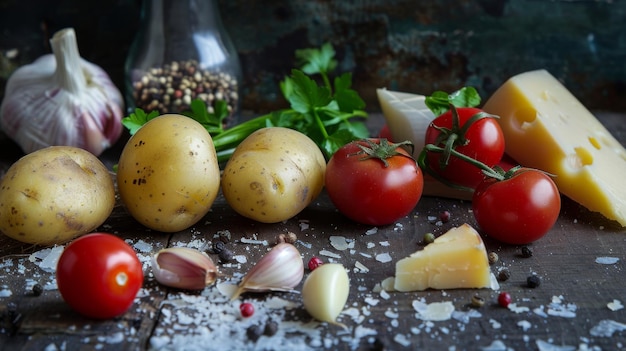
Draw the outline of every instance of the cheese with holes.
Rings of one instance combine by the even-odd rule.
[[[626,150],[580,101],[552,75],[543,69],[520,74],[509,79],[492,95],[483,107],[485,111],[500,116],[499,120],[506,139],[506,152],[522,165],[543,170],[557,176],[553,178],[561,193],[572,199],[588,209],[626,226],[626,188],[624,180],[626,173]]]
[[[419,291],[429,289],[478,288],[487,288],[492,287],[492,276],[485,246],[478,232],[467,223],[448,231],[420,250],[405,258],[400,260],[396,264],[394,290],[403,292],[412,291]]]

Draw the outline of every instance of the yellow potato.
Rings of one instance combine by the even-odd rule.
[[[62,243],[94,230],[109,217],[115,204],[115,192],[113,180],[109,172],[96,156],[80,148],[65,146],[51,146],[26,155],[13,164],[0,182],[0,230],[6,235],[22,242],[40,245],[49,245]]]
[[[201,124],[186,116],[173,114],[167,114],[152,119],[138,130],[129,140],[123,150],[119,160],[117,176],[118,189],[121,200],[130,214],[139,222],[149,228],[163,232],[174,232],[186,229],[198,222],[210,209],[219,191],[220,173],[214,145],[211,136]]]
[[[226,200],[234,210],[243,216],[264,223],[274,223],[289,219],[298,214],[316,198],[323,188],[326,163],[322,152],[312,140],[300,132],[290,129],[278,127],[271,127],[258,130],[245,139],[236,149],[225,167],[222,179],[222,190]]]

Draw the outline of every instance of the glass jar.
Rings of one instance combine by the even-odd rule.
[[[239,92],[241,77],[241,68],[236,50],[222,24],[216,0],[143,0],[140,29],[131,47],[125,66],[126,82],[125,88],[127,104],[131,113],[136,107],[148,112],[155,110],[162,114],[167,113],[180,113],[188,110],[192,100],[201,99],[207,104],[208,110],[212,112],[215,101],[222,100],[227,103],[230,113],[226,121],[227,126],[235,124],[239,113]]]

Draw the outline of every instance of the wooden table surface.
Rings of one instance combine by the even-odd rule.
[[[626,348],[626,310],[619,307],[626,302],[626,230],[564,197],[560,219],[545,237],[529,246],[532,257],[522,258],[520,246],[503,245],[484,237],[487,250],[498,253],[499,261],[492,266],[493,273],[505,268],[510,271],[510,279],[500,283],[500,290],[511,293],[514,308],[507,309],[497,306],[498,290],[482,289],[435,290],[407,293],[379,291],[379,283],[394,274],[395,262],[421,248],[423,235],[429,231],[439,235],[452,227],[467,223],[476,226],[469,201],[424,197],[410,215],[389,226],[375,228],[350,222],[337,212],[324,194],[294,219],[278,224],[262,224],[239,217],[220,196],[207,216],[191,228],[172,235],[149,231],[137,223],[118,206],[100,230],[116,233],[134,247],[144,265],[145,282],[133,306],[121,317],[105,321],[88,320],[73,312],[62,300],[56,286],[53,261],[63,247],[34,247],[0,236],[0,350],[134,350],[153,349],[176,350],[297,350],[301,349],[362,350],[617,350]],[[348,269],[351,282],[349,299],[339,319],[348,329],[314,321],[303,309],[300,295],[296,293],[274,293],[246,294],[232,303],[214,284],[200,292],[181,291],[160,286],[153,278],[150,267],[150,255],[167,246],[187,246],[205,250],[221,236],[230,236],[229,245],[238,259],[231,264],[219,264],[220,276],[217,284],[236,283],[273,244],[278,233],[294,232],[298,238],[296,245],[306,262],[315,255],[327,262],[340,262]],[[451,319],[440,321],[423,320],[415,308],[435,302],[451,302],[455,309]],[[595,113],[622,143],[626,144],[626,116],[612,113]],[[265,326],[269,320],[279,323],[276,334],[251,341],[245,332],[252,325]],[[20,156],[20,150],[4,139],[0,144],[2,172]],[[249,318],[241,318],[237,307],[244,300],[256,306],[255,314]],[[341,251],[330,243],[331,236],[344,237],[350,247]],[[115,162],[120,149],[120,145],[101,157],[109,167]],[[526,287],[526,278],[532,274],[539,276],[542,284],[536,288]],[[477,293],[487,301],[481,308],[470,307],[471,298]],[[447,223],[438,223],[439,213],[448,210],[451,216]],[[383,117],[374,114],[370,117],[373,128],[380,125]],[[31,288],[38,283],[45,290],[36,297]]]

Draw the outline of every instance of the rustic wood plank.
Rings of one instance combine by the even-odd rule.
[[[0,237],[0,291],[12,291],[10,296],[0,297],[0,344],[2,349],[42,349],[53,346],[68,349],[134,350],[180,348],[183,344],[190,349],[251,349],[271,344],[272,349],[293,349],[292,343],[303,342],[306,348],[323,348],[339,350],[404,349],[403,342],[411,343],[405,349],[434,349],[479,350],[499,340],[512,349],[536,349],[538,340],[557,345],[586,345],[604,350],[618,349],[626,345],[626,313],[624,309],[613,311],[606,306],[615,299],[626,304],[625,274],[626,230],[564,197],[560,219],[548,236],[531,245],[533,257],[521,258],[520,246],[504,245],[484,237],[487,248],[499,254],[499,261],[492,268],[493,273],[505,267],[512,275],[501,287],[513,296],[513,301],[521,310],[517,312],[499,307],[496,302],[498,291],[469,289],[382,294],[376,291],[376,285],[394,274],[394,262],[421,248],[424,232],[440,233],[464,223],[476,224],[468,201],[425,196],[410,215],[394,224],[376,229],[348,221],[333,208],[324,192],[313,204],[291,220],[275,224],[262,224],[243,218],[232,211],[220,195],[210,213],[193,228],[172,234],[157,233],[144,228],[127,215],[121,206],[116,207],[111,217],[101,228],[125,238],[137,251],[145,266],[145,283],[134,306],[121,317],[106,321],[93,321],[81,317],[67,307],[54,287],[53,272],[43,270],[28,257],[44,248],[21,244],[5,237]],[[199,292],[168,289],[158,284],[150,273],[149,258],[160,249],[169,246],[189,246],[208,250],[220,235],[230,234],[229,248],[244,260],[218,264],[220,272],[218,283],[237,282],[273,244],[279,233],[295,232],[299,240],[296,244],[306,262],[312,255],[342,263],[349,269],[352,287],[346,308],[340,319],[349,329],[314,322],[302,307],[299,293],[246,293],[239,300],[231,302],[213,286]],[[433,302],[451,301],[457,313],[456,319],[429,323],[418,319],[413,305],[414,301]],[[281,320],[276,337],[263,336],[255,344],[246,337],[245,329],[254,324],[263,325],[269,320]],[[601,118],[623,142],[625,137],[623,115],[607,114]],[[237,307],[240,301],[251,301],[258,311],[249,320],[239,317]],[[335,234],[355,243],[353,248],[341,252],[331,246],[329,239]],[[528,288],[525,283],[530,274],[537,274],[543,280],[537,289]],[[485,306],[473,309],[468,303],[476,292],[486,300]],[[36,281],[46,288],[41,296],[33,296],[30,288]],[[448,223],[437,223],[439,213],[446,210],[452,215]],[[597,264],[598,257],[614,257],[620,260],[613,264]],[[268,245],[241,243],[243,238],[267,241]],[[366,274],[355,269],[357,260],[369,269]],[[321,249],[337,254],[338,259],[322,255]],[[389,254],[390,262],[381,262],[380,254]],[[272,308],[277,303],[288,304],[283,308]],[[604,326],[615,322],[616,331]],[[209,253],[218,262],[217,255]]]

